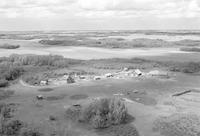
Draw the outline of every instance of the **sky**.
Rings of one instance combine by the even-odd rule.
[[[0,31],[11,31],[46,30],[127,30],[150,29],[200,29],[200,0],[0,0]]]

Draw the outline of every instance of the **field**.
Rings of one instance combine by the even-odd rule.
[[[21,47],[14,49],[0,49],[0,120],[0,134],[7,136],[43,135],[48,136],[143,136],[196,136],[200,131],[198,128],[200,117],[200,103],[199,99],[200,95],[200,56],[198,52],[193,52],[199,45],[198,37],[199,33],[195,32],[179,31],[175,32],[149,31],[120,31],[116,32],[108,31],[101,31],[98,32],[13,32],[2,34],[0,40],[1,44],[19,45]],[[157,39],[126,39],[127,36],[132,36],[137,34],[156,37],[159,36],[168,36],[168,38],[178,37],[182,40],[177,41]],[[122,122],[116,119],[114,115],[124,118],[125,113],[127,108],[128,121]],[[15,128],[12,134],[8,134],[8,129]],[[184,40],[184,36],[190,38],[192,34],[194,39]],[[15,127],[8,127],[14,123]],[[10,112],[13,116],[8,116]]]

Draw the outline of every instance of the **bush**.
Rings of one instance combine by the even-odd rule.
[[[0,106],[0,116],[4,119],[8,119],[12,117],[12,112],[15,110],[8,104],[1,103]]]
[[[0,79],[0,87],[7,87],[9,83],[8,82],[8,81],[4,79]]]
[[[57,40],[40,40],[39,42],[40,44],[49,45],[57,45],[65,43],[63,42],[65,41]]]
[[[127,112],[127,108],[126,108],[124,103],[120,100],[116,98],[103,98],[99,100],[97,100],[94,102],[89,104],[83,111],[83,117],[84,121],[89,122],[91,123],[94,128],[103,128],[108,127],[112,125],[117,125],[125,122],[128,114]]]
[[[74,107],[74,106],[69,108],[66,113],[69,118],[72,118],[83,122],[88,123],[93,126],[91,127],[98,128],[104,128],[108,127],[112,125],[118,125],[124,123],[126,123],[128,117],[127,109],[122,101],[116,98],[101,98],[103,99],[96,100],[82,107]]]
[[[187,62],[189,63],[177,64],[176,65],[171,67],[170,70],[173,71],[177,72],[190,73],[195,73],[200,71],[200,63],[198,62]]]
[[[23,122],[22,122],[18,120],[14,120],[13,119],[9,120],[5,121],[5,120],[1,122],[0,134],[7,136],[16,136],[20,133],[19,132],[23,125]]]
[[[1,66],[0,69],[0,75],[1,73],[0,79],[2,79],[4,81],[5,80],[9,81],[17,79],[24,71],[22,67],[20,67],[12,65],[7,65],[9,66]]]
[[[0,48],[5,49],[16,49],[20,47],[20,45],[16,45],[6,44],[2,44],[4,45],[0,45]]]

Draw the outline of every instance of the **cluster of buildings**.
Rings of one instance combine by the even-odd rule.
[[[40,84],[42,86],[51,84],[55,85],[66,84],[71,84],[77,82],[79,82],[85,80],[91,81],[92,80],[98,80],[110,78],[121,79],[129,78],[133,77],[146,76],[169,76],[167,72],[163,72],[156,70],[151,71],[147,73],[145,73],[138,69],[133,69],[125,68],[122,70],[117,72],[111,73],[107,73],[103,75],[96,76],[88,75],[67,75],[67,74],[59,78],[52,78],[45,81],[41,81]]]
[[[138,77],[143,75],[145,73],[143,73],[138,69],[132,69],[124,68],[123,70],[118,72],[112,73],[108,73],[104,75],[100,76],[96,76],[95,75],[94,80],[99,80],[105,78],[114,78],[118,79],[122,78],[123,80],[123,78],[132,77]]]

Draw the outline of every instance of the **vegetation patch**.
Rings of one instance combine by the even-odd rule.
[[[8,98],[14,94],[14,92],[15,91],[11,90],[0,89],[0,100],[4,100],[4,99]]]
[[[200,133],[200,117],[196,115],[192,114],[173,114],[173,115],[166,117],[161,117],[157,119],[154,123],[154,125],[153,130],[156,131],[160,132],[162,135],[167,136],[198,136]]]
[[[186,62],[188,63],[175,64],[169,68],[171,69],[169,70],[176,72],[191,73],[196,73],[200,71],[200,63],[198,62]]]
[[[15,49],[20,48],[20,45],[16,45],[6,44],[2,44],[4,45],[0,45],[0,48],[5,49]]]
[[[196,48],[194,47],[192,48],[180,48],[181,51],[192,52],[200,52],[200,48]]]
[[[0,118],[3,119],[8,119],[12,117],[13,117],[13,112],[14,112],[16,107],[15,106],[17,105],[13,104],[10,104],[0,103]]]
[[[40,44],[49,45],[59,45],[64,43],[64,41],[58,40],[43,40],[39,41]]]
[[[2,87],[6,87],[10,84],[9,83],[8,81],[4,79],[0,79],[0,88]]]
[[[55,89],[49,88],[42,88],[37,90],[40,92],[50,92],[54,90]]]
[[[84,94],[78,94],[70,96],[70,99],[75,100],[79,100],[88,98],[88,95]]]
[[[93,101],[90,103],[83,106],[73,106],[69,108],[66,112],[68,118],[76,119],[77,121],[89,124],[94,128],[96,129],[105,128],[109,127],[113,125],[119,125],[127,122],[130,116],[128,115],[127,110],[124,103],[119,99],[115,98],[102,98]]]

